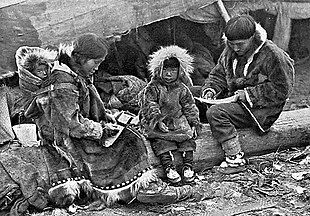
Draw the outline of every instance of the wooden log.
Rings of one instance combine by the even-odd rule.
[[[267,134],[261,135],[257,134],[253,129],[246,129],[238,130],[241,144],[246,156],[262,155],[264,154],[286,149],[293,147],[299,147],[308,145],[310,140],[310,108],[283,112]],[[211,168],[216,165],[218,165],[224,158],[224,153],[220,145],[213,139],[210,128],[208,124],[204,124],[202,133],[196,141],[197,145],[197,149],[194,155],[195,168],[197,171]],[[151,164],[155,166],[159,166],[159,160],[154,154],[148,142],[147,143],[147,147]],[[175,154],[175,161],[178,165],[180,162],[180,156]]]

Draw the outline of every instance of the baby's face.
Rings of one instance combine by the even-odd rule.
[[[167,67],[166,69],[164,66],[162,73],[162,78],[165,82],[170,83],[171,83],[177,80],[178,76],[178,72],[179,68]]]
[[[48,78],[47,77],[49,73],[49,66],[45,64],[41,64],[37,66],[33,72],[34,75],[42,79]]]

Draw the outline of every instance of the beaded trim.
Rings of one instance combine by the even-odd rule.
[[[142,174],[153,169],[152,165],[151,167],[149,167],[140,172],[132,178],[129,180],[127,180],[127,181],[120,184],[109,186],[104,187],[96,185],[93,185],[94,188],[102,190],[111,190],[120,188],[125,187],[129,185],[135,181],[140,177],[142,176]]]
[[[134,177],[127,181],[120,184],[109,186],[104,187],[92,184],[93,187],[98,189],[105,190],[117,189],[123,187],[125,187],[135,181],[140,177],[142,176],[142,174],[148,171],[153,169],[153,167],[151,166],[143,170],[136,175]],[[73,181],[88,180],[83,176],[80,177],[70,178],[65,179],[55,182],[52,183],[52,187],[56,187],[60,185],[70,181]]]
[[[63,184],[70,181],[76,181],[85,180],[87,179],[83,176],[79,177],[77,177],[64,179],[59,181],[55,182],[52,183],[52,187],[55,187],[61,184]]]

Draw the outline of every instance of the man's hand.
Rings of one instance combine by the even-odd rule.
[[[208,91],[204,94],[203,98],[206,99],[214,99],[214,93],[212,91]]]
[[[170,131],[169,130],[165,123],[164,123],[161,121],[159,121],[158,124],[158,126],[160,130],[161,131],[166,133]]]
[[[244,90],[237,90],[235,93],[236,97],[237,95],[237,100],[244,102],[246,102],[246,94]]]

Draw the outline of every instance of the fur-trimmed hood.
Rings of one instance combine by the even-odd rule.
[[[69,44],[60,44],[59,49],[59,55],[58,53],[59,57],[58,59],[61,65],[63,63],[67,65],[68,65],[70,61],[72,54],[73,48],[73,44],[67,45]]]
[[[15,55],[16,63],[18,70],[19,77],[20,81],[20,84],[24,85],[26,83],[30,85],[40,86],[42,83],[42,79],[36,76],[29,71],[25,66],[28,65],[32,65],[41,60],[46,62],[49,64],[53,63],[57,58],[57,51],[55,51],[38,47],[34,47],[22,46],[17,50]]]
[[[27,64],[31,62],[28,61],[39,59],[43,59],[48,62],[53,62],[57,57],[57,51],[46,49],[45,49],[38,47],[33,47],[23,46],[17,49],[15,56],[16,60],[16,63],[18,68],[23,67]]]
[[[59,48],[59,52],[58,57],[59,65],[63,67],[67,67],[67,69],[63,70],[68,72],[70,70],[79,75],[87,79],[91,78],[93,76],[87,71],[83,71],[83,70],[80,64],[77,63],[72,56],[73,48],[74,50],[73,44],[60,44]]]
[[[194,68],[193,67],[193,62],[194,60],[192,56],[188,54],[187,50],[175,45],[170,45],[172,46],[162,47],[157,51],[150,55],[150,58],[148,66],[151,76],[152,79],[161,79],[161,71],[163,67],[163,61],[171,57],[174,57],[178,59],[180,63],[180,72],[179,77],[182,81],[187,80],[189,80],[190,84],[191,85],[192,85],[192,81],[189,74],[193,73]]]

